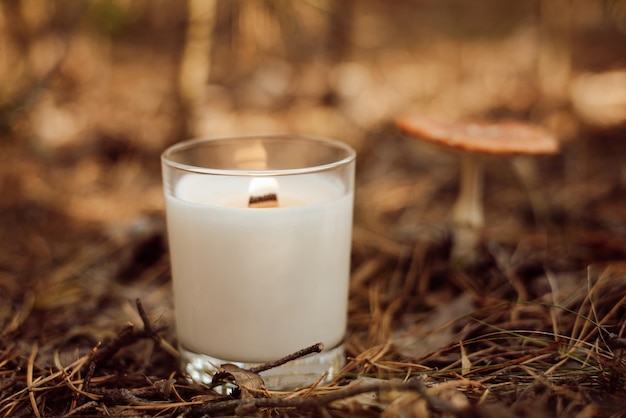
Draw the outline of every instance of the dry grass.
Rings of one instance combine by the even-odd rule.
[[[2,279],[3,315],[0,352],[1,416],[111,415],[116,416],[189,416],[274,413],[298,416],[395,416],[401,412],[407,416],[493,416],[501,414],[525,416],[531,411],[538,416],[621,416],[626,380],[624,317],[626,294],[626,264],[618,262],[591,264],[584,270],[555,271],[559,264],[545,257],[538,272],[531,255],[546,248],[527,248],[525,258],[504,257],[505,245],[485,247],[482,262],[468,270],[449,264],[446,234],[404,245],[391,246],[389,238],[361,231],[356,233],[349,317],[348,362],[338,378],[329,386],[304,388],[290,393],[272,393],[270,398],[229,399],[207,388],[191,386],[177,372],[175,338],[171,332],[171,316],[165,308],[170,302],[166,255],[157,243],[163,231],[157,228],[142,236],[134,236],[120,246],[104,239],[100,245],[84,229],[75,233],[91,248],[21,282],[5,273]],[[138,271],[132,282],[110,264],[137,262],[137,254],[150,249],[160,255]],[[145,297],[153,308],[147,314],[126,302],[132,293]],[[132,245],[135,257],[120,257]],[[521,285],[525,298],[519,298]]]

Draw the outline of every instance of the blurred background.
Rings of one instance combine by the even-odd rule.
[[[0,10],[0,292],[9,303],[3,306],[5,317],[24,306],[45,311],[81,301],[79,311],[91,312],[118,289],[128,300],[140,295],[149,307],[170,303],[155,288],[168,292],[159,155],[168,145],[191,137],[292,132],[335,137],[358,149],[358,184],[355,214],[355,267],[379,253],[400,259],[420,236],[427,236],[444,223],[457,191],[458,164],[454,156],[401,136],[392,123],[396,115],[411,113],[447,118],[514,119],[533,122],[548,128],[562,143],[561,155],[540,160],[532,177],[550,211],[548,221],[560,231],[583,227],[596,252],[570,245],[561,261],[565,268],[580,268],[591,259],[609,259],[625,255],[626,209],[626,0],[407,0],[390,2],[371,0],[244,1],[190,0],[2,0]],[[502,241],[537,243],[537,221],[526,192],[506,161],[491,161],[488,166],[486,208],[490,231],[498,231]],[[150,286],[130,286],[149,277]],[[84,294],[99,294],[92,303]]]

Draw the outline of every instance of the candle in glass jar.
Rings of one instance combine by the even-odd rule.
[[[341,343],[346,327],[353,194],[331,175],[322,172],[298,176],[272,177],[276,184],[278,207],[249,207],[252,178],[247,176],[212,176],[200,174],[187,174],[179,180],[173,194],[166,194],[167,216],[174,285],[177,330],[180,346],[197,353],[209,353],[215,357],[247,362],[265,362],[274,360],[317,342],[323,342],[326,347],[334,347]]]

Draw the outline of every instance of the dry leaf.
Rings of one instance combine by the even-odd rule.
[[[263,380],[259,374],[241,368],[233,364],[224,364],[220,366],[221,370],[213,376],[212,384],[229,383],[235,384],[240,390],[240,398],[250,398],[269,397],[269,393],[267,391]]]

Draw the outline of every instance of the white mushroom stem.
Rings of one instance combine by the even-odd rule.
[[[477,257],[477,245],[480,240],[481,232],[484,225],[483,206],[483,167],[479,156],[464,151],[461,155],[460,180],[460,188],[459,195],[453,210],[454,233],[451,259],[464,264],[473,263]]]
[[[478,230],[484,226],[483,203],[483,170],[482,163],[479,156],[468,152],[462,152],[461,157],[460,182],[460,188],[459,195],[453,210],[453,221],[457,226],[466,227]]]

